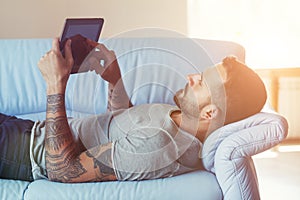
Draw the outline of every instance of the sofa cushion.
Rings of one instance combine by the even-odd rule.
[[[69,184],[50,182],[46,180],[41,180],[35,181],[29,185],[28,189],[25,194],[25,199],[35,200],[52,199],[70,199],[74,200],[87,199],[124,200],[155,200],[159,199],[168,200],[179,200],[183,199],[194,200],[217,200],[222,199],[222,193],[214,175],[205,171],[196,171],[189,173],[174,177],[154,180],[136,181],[128,181],[124,182],[120,181],[91,183],[81,183]],[[46,192],[39,192],[44,191]]]
[[[4,179],[0,179],[0,199],[7,200],[19,200],[23,199],[23,195],[25,192],[25,191],[30,183],[31,182],[12,180]]]

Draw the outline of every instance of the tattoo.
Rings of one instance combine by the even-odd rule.
[[[46,139],[46,143],[47,147],[51,149],[56,151],[60,149],[63,145],[70,140],[69,137],[71,137],[67,134],[64,134],[69,131],[69,126],[67,120],[66,122],[66,117],[58,116],[60,117],[52,118],[47,118],[46,128],[47,132]]]
[[[49,105],[48,103],[47,108],[47,112],[52,113],[54,114],[58,112],[63,111],[60,105]]]
[[[72,182],[72,179],[80,177],[82,174],[86,173],[86,169],[82,166],[81,161],[79,157],[79,152],[73,139],[70,130],[65,111],[65,107],[64,94],[56,94],[52,95],[47,95],[47,105],[46,132],[45,146],[46,162],[46,166],[49,179],[53,181],[68,182]]]
[[[47,111],[48,113],[52,113],[54,114],[61,111],[64,111],[65,107],[61,105],[64,105],[64,94],[55,94],[53,95],[48,95],[47,98]]]
[[[64,94],[55,94],[51,95],[48,95],[47,98],[47,103],[50,104],[59,104],[64,102]]]
[[[81,153],[82,147],[74,141],[67,119],[66,115],[64,98],[64,94],[47,95],[47,109],[46,126],[45,124],[46,132],[45,144],[46,166],[48,176],[51,181],[66,182],[100,181],[107,180],[115,180],[116,178],[112,167],[111,152],[111,144],[104,145],[90,149],[83,154]]]
[[[86,155],[91,158],[93,159],[94,168],[97,169],[98,167],[98,173],[96,176],[98,181],[99,180],[108,180],[110,176],[115,176],[115,173],[112,166],[111,151],[111,144],[106,144],[108,145],[103,145],[95,147],[87,151],[86,150]]]
[[[61,153],[57,154],[50,154],[47,150],[46,153],[46,157],[48,161],[47,164],[47,170],[49,178],[54,181],[67,182],[71,181],[72,179],[80,177],[83,174],[87,172],[87,170],[82,166],[81,161],[79,157],[75,154],[73,153],[78,151],[77,150],[75,146],[71,142]]]

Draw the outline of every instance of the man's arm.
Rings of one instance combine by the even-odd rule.
[[[118,85],[114,85],[110,83],[109,84],[108,91],[108,95],[107,112],[112,111],[120,109],[124,109],[129,108],[133,106],[130,99],[127,94],[122,80],[121,78],[120,81],[116,84]]]
[[[99,181],[117,180],[112,166],[111,153],[112,144],[110,143],[100,146],[98,146],[81,153],[75,143],[69,128],[65,112],[64,95],[62,94],[47,95],[46,141],[45,139],[46,159],[46,166],[49,180],[61,182],[76,182]]]
[[[108,50],[105,45],[101,44],[88,40],[88,43],[92,46],[94,46],[96,51],[94,51],[90,54],[88,59],[85,60],[89,63],[86,63],[91,66],[89,67],[93,70],[109,83],[108,92],[108,105],[107,110],[110,111],[126,108],[132,107],[132,104],[129,98],[125,89],[120,70],[118,62],[114,51]],[[104,61],[103,66],[100,62],[100,59]]]
[[[70,72],[73,65],[73,60],[70,45],[70,41],[68,41],[65,47],[65,58],[63,58],[60,52],[58,39],[54,39],[52,50],[42,57],[38,65],[47,85],[47,102],[46,125],[46,137],[45,141],[46,161],[46,168],[49,180],[61,182],[76,182],[97,181],[116,180],[116,177],[112,168],[111,153],[112,144],[110,142],[106,145],[95,147],[84,152],[80,152],[73,139],[67,119],[65,107],[65,91]]]

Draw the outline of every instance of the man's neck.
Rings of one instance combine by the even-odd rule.
[[[203,142],[207,133],[207,124],[201,123],[201,120],[195,119],[191,119],[187,116],[183,115],[181,111],[179,110],[171,113],[171,116],[170,116],[177,126],[181,129],[189,133],[194,136],[202,142]]]

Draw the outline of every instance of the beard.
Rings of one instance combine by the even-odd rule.
[[[179,107],[182,113],[187,116],[194,118],[199,119],[200,115],[199,105],[198,104],[197,99],[194,94],[194,93],[190,87],[188,87],[188,84],[187,84],[184,89],[182,89],[176,92],[176,93],[174,96],[174,100],[175,104]]]

